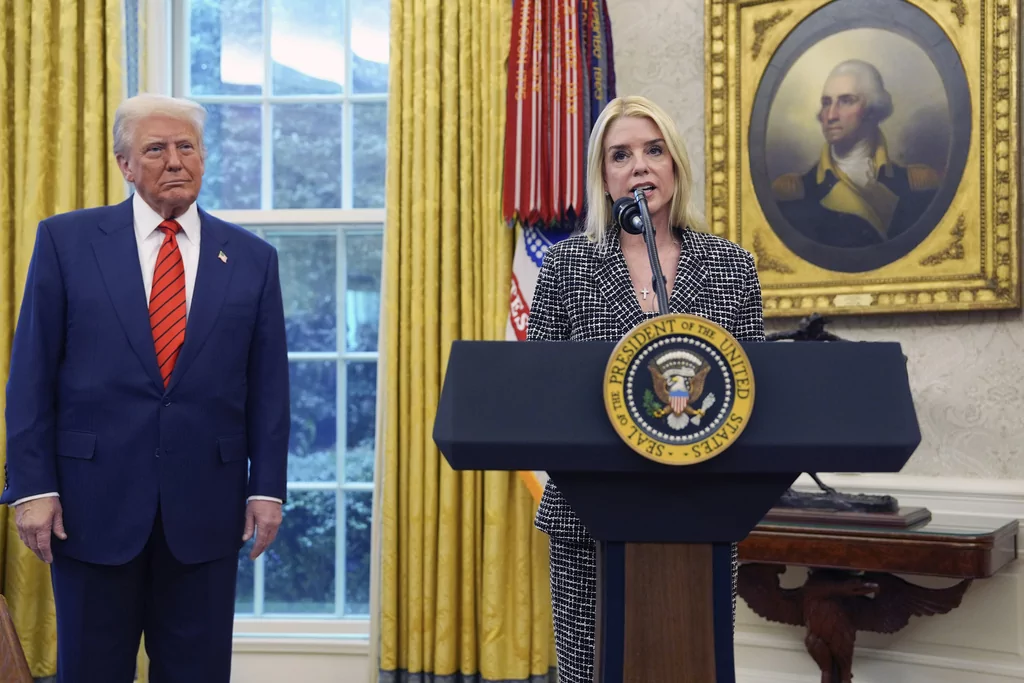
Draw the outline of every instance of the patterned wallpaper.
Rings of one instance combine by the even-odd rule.
[[[909,358],[910,375],[922,433],[922,444],[903,471],[907,474],[1024,480],[1024,319],[1017,311],[996,313],[838,317],[829,329],[848,340],[899,340]],[[698,199],[703,205],[703,16],[704,0],[607,0],[612,24],[618,94],[642,94],[660,103],[674,116],[692,158]],[[794,327],[797,320],[769,321],[769,331]]]

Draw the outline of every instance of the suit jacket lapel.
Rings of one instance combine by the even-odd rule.
[[[162,391],[163,384],[157,363],[137,243],[135,233],[131,197],[124,202],[114,207],[110,219],[98,225],[104,235],[92,243],[102,277],[118,318],[122,324],[130,345],[149,375]]]
[[[595,280],[602,295],[623,326],[623,333],[627,332],[647,319],[636,298],[626,264],[620,247],[618,230],[613,230],[603,248],[598,251],[598,263],[595,269]]]
[[[702,246],[693,237],[692,230],[686,229],[682,231],[682,241],[675,282],[670,297],[670,310],[674,312],[686,313],[690,312],[697,297],[705,286],[708,274],[706,263],[706,253]]]
[[[199,260],[195,285],[186,327],[184,344],[171,376],[167,391],[172,390],[194,360],[205,342],[218,317],[235,263],[232,259],[221,260],[219,256],[228,241],[228,233],[211,216],[199,209],[201,231]]]

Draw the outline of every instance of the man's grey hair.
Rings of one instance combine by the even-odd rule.
[[[893,105],[890,93],[886,90],[882,76],[875,66],[863,60],[851,59],[842,62],[833,68],[828,78],[841,75],[850,75],[854,77],[858,94],[865,98],[866,104],[866,112],[867,118],[877,124],[888,118],[893,113]]]
[[[147,93],[143,93],[130,98],[121,103],[115,114],[113,129],[113,151],[115,156],[127,156],[130,151],[135,127],[139,121],[150,116],[161,115],[184,121],[190,124],[196,132],[200,153],[205,156],[205,147],[203,139],[204,128],[207,112],[203,106],[191,100]]]

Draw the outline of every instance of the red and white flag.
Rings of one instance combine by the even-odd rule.
[[[570,234],[584,213],[586,146],[594,120],[615,94],[610,25],[605,0],[514,0],[506,102],[506,127],[503,188],[503,217],[517,233],[510,294],[510,305],[506,339],[525,341],[531,304],[539,271],[548,248]],[[521,476],[536,500],[540,499],[547,476],[544,472],[521,472]]]

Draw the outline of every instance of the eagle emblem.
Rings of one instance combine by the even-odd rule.
[[[704,414],[716,401],[715,395],[709,392],[700,403],[700,408],[695,407],[704,392],[704,385],[711,366],[700,356],[687,350],[671,350],[656,357],[647,364],[652,378],[654,391],[646,390],[644,401],[647,414],[654,419],[666,418],[667,425],[676,430],[683,430],[688,424],[699,425]]]
[[[603,399],[610,423],[623,442],[641,456],[663,464],[690,465],[713,458],[733,444],[748,422],[753,403],[754,385],[749,360],[738,341],[726,330],[709,319],[687,314],[667,314],[650,319],[638,325],[619,341],[609,358],[604,374]]]

